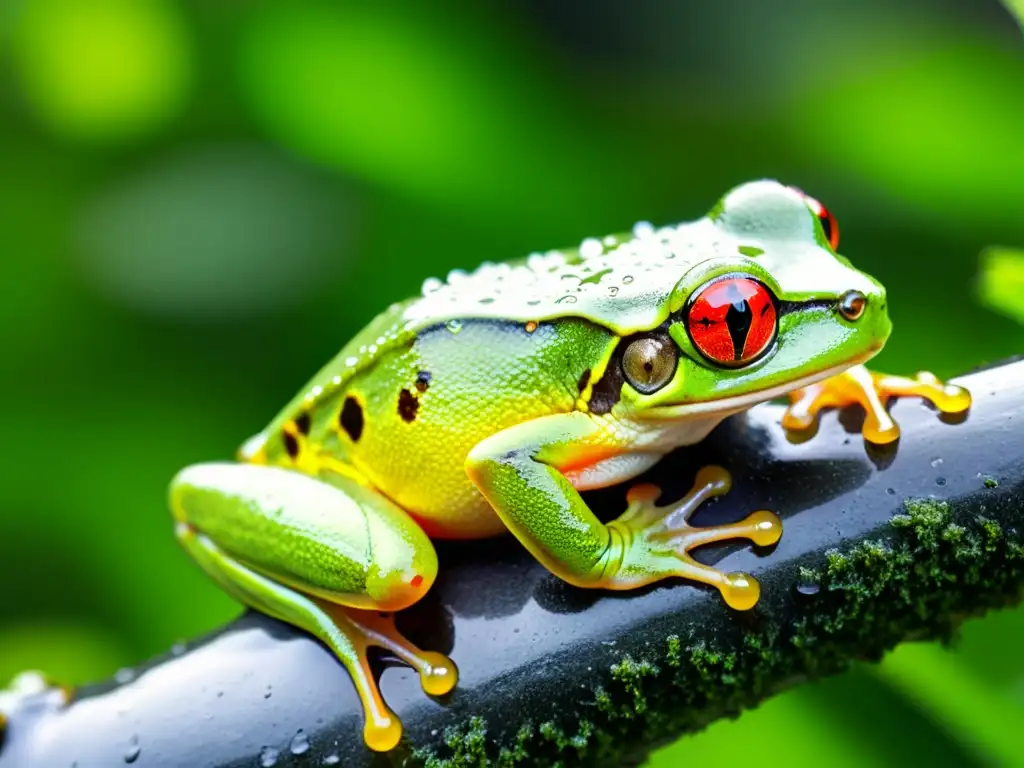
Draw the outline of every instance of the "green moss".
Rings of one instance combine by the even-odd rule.
[[[767,577],[765,589],[786,591],[789,602],[774,615],[764,615],[740,629],[721,613],[698,623],[688,617],[659,639],[650,636],[594,676],[573,706],[555,705],[552,718],[535,729],[526,722],[508,743],[488,740],[486,722],[477,716],[463,728],[446,730],[444,757],[427,748],[414,753],[415,763],[437,768],[480,766],[615,764],[636,760],[632,750],[645,751],[662,740],[701,728],[718,717],[737,714],[793,681],[842,671],[856,658],[878,658],[906,637],[947,639],[965,616],[1018,601],[1024,573],[1024,545],[991,517],[954,515],[947,503],[915,499],[890,520],[890,528],[845,550],[829,549],[819,562],[801,567],[783,566]]]

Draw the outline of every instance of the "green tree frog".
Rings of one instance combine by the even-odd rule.
[[[585,240],[575,249],[533,254],[519,263],[490,264],[425,282],[421,296],[390,306],[342,349],[264,430],[242,446],[237,463],[206,463],[185,468],[170,485],[170,503],[180,543],[204,570],[238,600],[316,635],[348,669],[364,705],[364,740],[372,750],[390,750],[401,738],[401,723],[382,699],[366,658],[369,646],[381,646],[418,671],[424,692],[442,696],[456,685],[457,670],[450,658],[415,647],[398,632],[388,614],[414,604],[430,589],[439,565],[430,539],[477,539],[511,532],[550,572],[578,587],[628,591],[673,576],[713,586],[733,610],[748,610],[759,600],[759,584],[747,574],[722,572],[693,560],[690,550],[710,542],[740,538],[768,546],[779,540],[783,525],[774,513],[761,510],[734,524],[697,529],[687,519],[702,500],[729,490],[729,475],[717,466],[699,470],[693,491],[675,505],[658,505],[659,489],[645,484],[629,490],[624,514],[606,524],[593,515],[579,492],[631,480],[672,449],[700,441],[723,419],[769,399],[789,395],[786,428],[810,428],[822,408],[859,403],[867,413],[863,436],[872,443],[892,442],[900,433],[884,407],[890,396],[926,397],[942,412],[963,412],[971,403],[968,393],[924,373],[913,379],[871,374],[861,365],[880,350],[891,332],[884,287],[836,253],[839,228],[820,202],[774,181],[755,181],[730,190],[702,220],[657,229],[641,223],[630,233]]]

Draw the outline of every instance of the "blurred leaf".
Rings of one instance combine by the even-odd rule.
[[[981,302],[989,308],[1024,323],[1024,252],[1005,248],[991,248],[982,253],[979,274],[978,291]]]
[[[1018,728],[1024,714],[1024,706],[988,687],[957,660],[957,656],[935,643],[903,644],[885,658],[884,663],[870,668],[906,695],[938,722],[942,729],[956,736],[965,745],[973,750],[989,765],[1017,765],[1024,750],[1024,732]]]
[[[739,721],[719,720],[695,737],[684,737],[674,744],[652,753],[645,768],[672,768],[685,765],[740,765],[755,764],[760,767],[811,768],[828,764],[831,768],[857,768],[861,766],[878,764],[880,756],[869,741],[817,713],[814,699],[794,691],[767,701],[756,709],[748,712]],[[786,745],[795,742],[799,748],[791,749]]]
[[[15,675],[27,669],[37,669],[60,684],[76,685],[97,681],[110,676],[125,661],[127,650],[117,637],[103,628],[93,625],[77,625],[58,620],[48,624],[26,624],[15,626],[5,626],[0,633],[0,688],[4,687]]]
[[[191,76],[190,54],[186,31],[175,7],[162,0],[22,0],[14,19],[12,39],[15,67],[24,95],[42,121],[54,131],[71,139],[115,141],[150,132],[181,111],[188,94]]]
[[[1024,26],[1024,0],[1003,0],[1006,6],[1011,12],[1015,14],[1019,22]]]
[[[307,299],[344,265],[343,232],[352,215],[340,203],[337,187],[276,154],[253,146],[227,145],[188,149],[115,181],[96,193],[81,217],[76,239],[81,263],[88,280],[114,299],[143,313],[169,315],[186,321],[254,315]]]
[[[257,117],[279,141],[318,162],[422,200],[499,217],[530,216],[544,220],[562,220],[576,209],[608,199],[607,170],[594,162],[604,141],[604,126],[599,119],[584,128],[572,122],[563,95],[550,88],[538,59],[517,53],[515,29],[492,18],[493,29],[482,24],[483,7],[452,9],[386,3],[371,5],[296,0],[288,4],[268,3],[248,19],[239,45],[240,86]],[[548,178],[557,182],[542,188],[537,183]]]
[[[990,225],[1019,222],[1024,195],[1024,143],[1020,138],[1024,117],[1024,99],[1012,98],[1024,82],[1024,61],[1019,46],[1012,50],[987,41],[973,41],[949,28],[929,34],[879,35],[870,50],[848,51],[830,60],[827,68],[809,66],[784,120],[801,146],[815,154],[824,167],[880,187],[908,208],[929,211],[938,227],[952,227],[969,218]]]

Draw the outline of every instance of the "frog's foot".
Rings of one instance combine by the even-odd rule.
[[[890,398],[916,396],[925,399],[944,414],[957,414],[965,412],[971,405],[970,393],[961,387],[944,383],[928,372],[920,372],[914,379],[872,372],[860,364],[824,381],[789,393],[790,405],[783,417],[782,424],[787,431],[796,433],[813,429],[821,411],[828,408],[838,408],[859,403],[864,409],[866,416],[862,432],[866,441],[875,444],[882,445],[894,442],[900,435],[899,428],[886,409]]]
[[[446,656],[436,652],[423,651],[408,641],[395,627],[393,614],[347,608],[318,600],[314,601],[330,617],[339,631],[345,635],[349,652],[339,657],[351,674],[365,713],[364,737],[366,744],[376,751],[387,751],[395,747],[401,739],[402,727],[400,720],[384,701],[369,665],[368,652],[373,646],[390,652],[418,673],[422,690],[430,696],[444,696],[455,687],[458,677],[456,665]]]
[[[756,604],[760,595],[760,586],[752,576],[741,572],[727,573],[697,562],[690,556],[690,551],[708,543],[736,539],[748,539],[763,547],[778,542],[782,532],[782,522],[773,512],[761,510],[736,523],[698,528],[688,524],[689,517],[707,499],[727,493],[731,486],[731,478],[727,471],[718,466],[707,466],[698,471],[693,489],[683,498],[670,506],[657,506],[660,489],[648,484],[634,486],[627,495],[629,505],[624,514],[608,525],[612,538],[600,586],[613,589],[631,589],[670,576],[678,576],[711,585],[718,588],[728,606],[738,610],[748,610]]]
[[[234,596],[268,614],[311,632],[329,648],[350,673],[364,710],[364,741],[374,751],[389,751],[401,741],[403,728],[400,720],[384,701],[369,663],[368,652],[373,646],[389,651],[418,672],[422,689],[429,695],[438,696],[450,692],[458,682],[455,663],[440,653],[423,651],[404,638],[395,627],[391,614],[346,607],[322,598],[305,594],[269,579],[226,554],[209,539],[180,522],[176,530],[179,539],[192,556]]]

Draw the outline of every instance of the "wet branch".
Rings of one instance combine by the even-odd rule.
[[[893,406],[904,435],[896,450],[866,452],[853,414],[829,415],[816,438],[800,444],[789,443],[779,427],[780,407],[767,405],[721,426],[703,445],[676,452],[646,478],[666,488],[666,501],[684,494],[700,464],[719,463],[734,473],[733,492],[699,510],[692,521],[699,526],[741,519],[754,508],[771,507],[783,516],[786,531],[777,547],[759,551],[732,541],[700,550],[702,561],[755,574],[763,586],[761,603],[749,613],[731,612],[713,590],[678,581],[628,595],[573,589],[549,574],[511,540],[442,547],[440,578],[426,601],[400,616],[400,624],[422,647],[449,652],[460,666],[461,684],[443,703],[424,697],[413,672],[382,659],[382,693],[406,724],[406,738],[396,752],[376,757],[361,745],[361,708],[345,671],[316,641],[277,622],[252,613],[184,650],[149,662],[130,683],[105,683],[79,692],[69,708],[57,708],[49,698],[27,703],[11,717],[0,757],[0,768],[120,766],[131,752],[139,766],[369,765],[386,764],[480,765],[482,755],[511,764],[633,764],[657,745],[748,707],[797,682],[841,671],[854,659],[875,659],[902,640],[948,636],[965,617],[1018,602],[1024,582],[1024,549],[1015,531],[1024,530],[1024,361],[966,376],[975,403],[966,422],[951,426],[917,401]],[[596,509],[615,515],[623,506],[622,488],[589,495]]]

